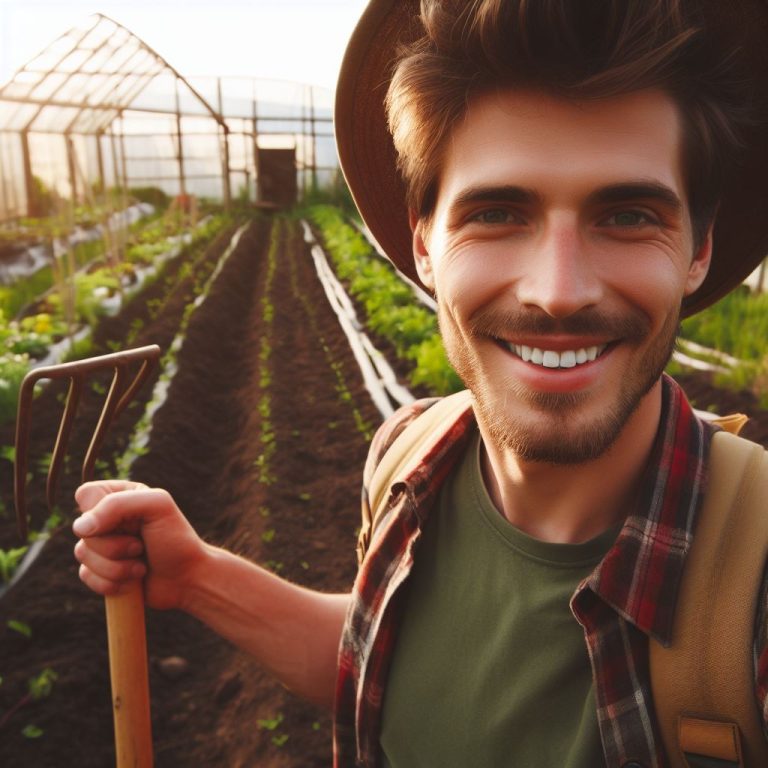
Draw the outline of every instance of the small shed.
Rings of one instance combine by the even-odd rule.
[[[296,148],[259,148],[258,150],[258,169],[257,173],[258,187],[258,200],[275,205],[280,208],[289,208],[297,203],[298,191],[296,175]]]

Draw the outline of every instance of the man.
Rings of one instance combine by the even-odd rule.
[[[337,100],[337,133],[342,164],[363,217],[394,263],[436,295],[445,349],[472,394],[472,407],[447,424],[434,450],[406,480],[391,489],[384,521],[370,543],[351,595],[322,595],[291,585],[239,558],[200,542],[166,492],[118,482],[85,485],[76,496],[84,513],[75,524],[82,580],[100,594],[114,593],[125,580],[143,576],[149,605],[184,609],[247,650],[299,695],[336,708],[336,765],[666,766],[647,668],[649,637],[668,642],[680,578],[704,494],[712,429],[695,417],[678,387],[661,373],[672,351],[681,313],[698,311],[741,282],[768,249],[764,172],[767,168],[762,86],[747,75],[761,70],[768,11],[762,2],[743,2],[736,10],[719,2],[504,0],[425,2],[419,23],[415,2],[373,0],[354,35],[342,69]],[[397,413],[376,435],[366,469],[366,484],[394,437],[429,403]],[[758,705],[768,713],[765,618],[761,613],[756,634]],[[136,525],[140,535],[109,534]]]

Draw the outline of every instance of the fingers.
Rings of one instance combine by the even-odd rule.
[[[136,559],[144,553],[144,544],[138,537],[116,535],[108,537],[92,537],[86,540],[80,540],[75,547],[75,554],[78,559],[83,562],[79,555],[87,549],[102,557],[112,560],[119,560]]]
[[[91,570],[88,566],[81,564],[79,570],[79,578],[88,588],[99,595],[106,596],[119,594],[125,586],[135,580],[141,578],[141,575],[119,580],[111,580]],[[135,565],[137,569],[144,568],[143,564],[136,562]]]
[[[102,486],[94,490],[82,485],[83,497],[88,503],[99,497],[94,506],[85,507],[86,511],[73,523],[73,531],[79,537],[102,536],[115,533],[137,532],[142,525],[157,519],[175,509],[175,505],[168,493],[159,489],[150,489],[141,484],[131,483],[127,489],[108,491]],[[117,482],[112,482],[112,486],[117,486]],[[120,483],[121,487],[125,488],[125,483]]]
[[[81,510],[86,511],[94,507],[103,498],[109,494],[120,491],[124,491],[142,489],[147,489],[147,486],[141,483],[123,480],[104,480],[85,483],[79,487],[75,493],[75,498]]]
[[[136,559],[143,551],[143,544],[138,538],[126,536],[117,536],[106,538],[97,537],[86,540],[80,540],[75,547],[75,557],[81,564],[79,571],[80,579],[95,592],[104,595],[116,594],[125,582],[143,578],[146,573],[146,565],[140,560]]]

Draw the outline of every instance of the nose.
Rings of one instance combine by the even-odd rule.
[[[526,270],[517,287],[519,301],[524,305],[537,307],[553,317],[559,318],[569,316],[585,308],[596,305],[603,296],[603,285],[590,257],[589,250],[580,233],[577,223],[570,220],[550,223],[543,227],[538,238],[532,243]]]

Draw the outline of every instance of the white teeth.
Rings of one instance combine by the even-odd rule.
[[[525,362],[530,362],[548,368],[571,368],[595,360],[605,349],[607,344],[596,346],[575,350],[567,350],[559,352],[521,345],[508,345],[510,349]]]
[[[551,351],[544,351],[542,363],[544,367],[553,368],[559,367],[560,363],[560,357],[559,353]]]

